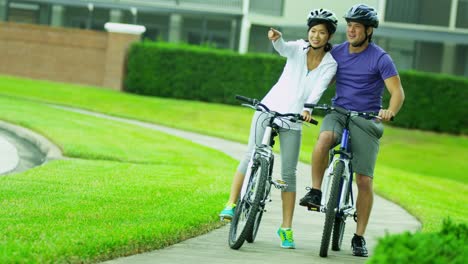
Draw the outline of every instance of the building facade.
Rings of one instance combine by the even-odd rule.
[[[375,7],[378,11],[381,23],[374,33],[374,41],[381,46],[392,56],[398,68],[450,74],[468,77],[468,0],[364,0],[360,1],[348,0],[335,1],[315,0],[155,0],[0,0],[0,20],[21,23],[41,24],[56,27],[68,27],[103,31],[105,22],[113,22],[144,25],[147,29],[142,38],[158,41],[183,42],[199,45],[207,44],[219,48],[236,50],[241,53],[250,52],[274,52],[266,36],[267,30],[272,26],[282,31],[285,39],[306,38],[306,17],[310,9],[323,7],[332,10],[340,17],[338,30],[333,39],[334,44],[345,40],[346,22],[341,18],[352,5],[362,2]]]

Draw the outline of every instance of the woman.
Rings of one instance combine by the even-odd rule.
[[[304,103],[317,103],[323,93],[336,73],[337,64],[329,52],[332,47],[329,41],[336,30],[337,24],[336,16],[332,12],[322,9],[315,9],[310,12],[307,19],[308,33],[308,41],[302,40],[287,42],[283,40],[281,32],[272,28],[268,31],[268,37],[272,42],[274,47],[279,54],[287,58],[286,64],[278,81],[271,89],[262,101],[268,108],[280,113],[301,113],[306,121],[312,120],[310,110],[303,108]],[[295,248],[292,229],[292,222],[296,196],[296,171],[301,141],[301,124],[289,122],[283,122],[279,133],[281,162],[281,175],[283,180],[287,182],[288,186],[281,194],[282,199],[283,217],[282,223],[277,233],[281,239],[281,248]],[[254,115],[252,122],[248,147],[248,151],[238,167],[234,177],[228,202],[220,214],[224,219],[231,219],[234,214],[235,205],[239,196],[251,154],[257,142],[261,142],[261,136],[264,130],[262,124],[267,116],[257,111]]]

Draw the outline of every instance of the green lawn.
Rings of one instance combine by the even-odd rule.
[[[0,118],[42,133],[60,146],[69,159],[54,161],[26,172],[0,177],[0,259],[5,263],[92,262],[163,247],[200,234],[220,226],[217,214],[228,194],[230,181],[237,162],[224,154],[179,138],[152,130],[70,112],[34,102],[0,96]],[[190,211],[190,217],[185,216]]]
[[[119,167],[121,163],[134,166],[142,166],[141,170],[159,179],[160,174],[154,175],[154,170],[144,166],[163,165],[180,168],[171,165],[181,161],[174,157],[186,151],[187,147],[200,148],[182,140],[171,137],[171,142],[181,142],[171,147],[161,142],[167,142],[167,135],[125,125],[50,108],[32,102],[46,102],[73,106],[113,115],[131,118],[230,139],[241,142],[247,141],[252,111],[246,108],[208,103],[139,96],[98,88],[23,79],[0,76],[0,118],[36,130],[50,138],[64,149],[65,155],[86,160],[91,163],[96,162],[98,167],[107,162]],[[376,192],[400,204],[422,221],[424,231],[438,231],[444,218],[449,217],[456,222],[467,222],[467,179],[464,173],[468,168],[465,158],[468,148],[468,140],[466,136],[457,136],[401,129],[387,126],[382,141],[375,177]],[[227,190],[236,163],[222,155],[226,159],[215,164],[225,164],[224,169],[206,170],[219,172],[207,179],[204,184],[213,181],[213,203],[209,205],[211,217],[209,223],[214,224],[219,205],[227,196]],[[308,162],[318,131],[318,127],[306,127],[304,131],[301,160]],[[193,155],[196,159],[190,162],[199,162],[198,166],[209,160],[209,156],[221,156],[216,152],[201,148],[204,155]],[[35,169],[22,174],[6,177],[9,181],[42,172],[47,175],[47,169],[56,170],[49,166],[58,166],[53,163],[45,167],[45,171]],[[77,165],[70,173],[79,173],[82,167]],[[97,169],[91,166],[85,172],[93,174]],[[61,166],[74,160],[56,162]],[[125,148],[140,145],[141,149],[133,147],[131,151]],[[63,182],[66,186],[69,179],[65,176]],[[143,142],[154,142],[147,147]],[[121,138],[119,143],[111,138]],[[159,148],[165,149],[160,152],[154,150]],[[143,181],[141,187],[149,183]],[[0,192],[13,192],[13,189]],[[188,169],[189,165],[181,168]],[[153,245],[150,241],[146,245]]]

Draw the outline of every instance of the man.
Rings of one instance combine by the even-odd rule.
[[[378,27],[379,21],[375,9],[363,4],[359,4],[350,8],[344,17],[347,22],[347,41],[334,47],[331,52],[338,64],[336,79],[336,94],[332,101],[333,106],[361,112],[379,112],[380,120],[368,120],[357,116],[355,122],[359,121],[359,126],[351,123],[350,128],[352,137],[351,146],[353,153],[352,165],[355,172],[358,191],[356,206],[358,218],[356,231],[351,243],[353,255],[367,257],[368,253],[363,235],[366,229],[373,203],[373,176],[375,164],[379,148],[379,139],[383,133],[383,127],[381,120],[388,121],[395,117],[404,102],[404,93],[398,73],[389,55],[372,41],[373,30]],[[329,150],[339,143],[343,127],[343,116],[335,111],[326,115],[322,124],[318,141],[312,155],[312,187],[306,195],[300,201],[300,205],[314,207],[320,206],[321,196],[321,185],[324,172],[327,166]],[[382,95],[384,90],[386,86],[391,96],[388,108],[384,109],[382,105]]]

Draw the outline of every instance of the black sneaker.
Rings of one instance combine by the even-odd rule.
[[[321,204],[321,200],[322,194],[321,190],[317,189],[313,189],[308,187],[305,189],[309,191],[304,197],[300,199],[300,203],[298,203],[302,206],[305,206],[309,208],[310,211],[311,209],[312,208],[320,208]]]
[[[351,245],[353,253],[354,256],[367,257],[368,257],[368,251],[366,247],[366,243],[364,238],[363,236],[359,236],[355,234],[354,235],[353,239],[352,237]]]

